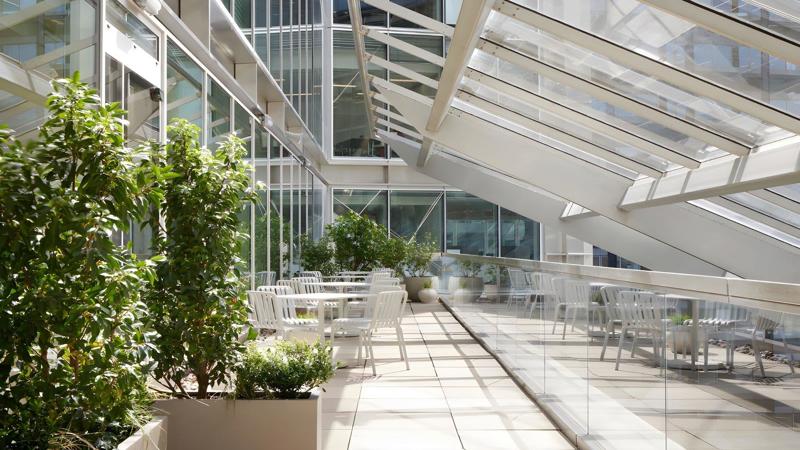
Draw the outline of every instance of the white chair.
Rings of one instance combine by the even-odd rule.
[[[399,279],[384,277],[376,280],[371,284],[369,290],[365,292],[368,294],[365,300],[355,300],[347,302],[344,315],[349,318],[353,311],[361,311],[363,316],[368,315],[369,301],[377,297],[380,292],[400,290],[400,284]]]
[[[521,303],[527,304],[530,298],[530,293],[531,291],[525,274],[521,269],[508,268],[507,273],[509,277],[509,281],[511,290],[508,298],[506,306],[509,310],[513,304],[515,306]]]
[[[275,330],[281,338],[286,338],[287,332],[299,329],[314,332],[319,329],[319,321],[312,319],[302,319],[297,317],[294,301],[286,299],[278,299],[275,295],[282,295],[266,290],[259,290],[257,291],[248,291],[248,300],[252,309],[251,316],[251,324],[257,329],[268,329]]]
[[[708,337],[723,338],[727,340],[726,351],[726,364],[731,371],[734,365],[736,330],[744,327],[749,323],[750,315],[747,308],[726,303],[712,302],[707,302],[699,320],[698,324],[706,330]],[[686,324],[692,324],[690,319]]]
[[[663,296],[648,292],[641,292],[621,291],[618,298],[618,309],[621,321],[621,327],[615,369],[619,370],[621,354],[627,331],[633,332],[633,340],[631,352],[631,358],[635,354],[637,339],[640,333],[651,334],[653,346],[653,355],[656,365],[662,360],[666,328],[664,319],[666,306]]]
[[[319,279],[322,279],[323,275],[320,271],[301,271],[300,274],[301,277],[311,277]]]
[[[543,304],[546,297],[554,297],[556,294],[553,284],[553,278],[550,274],[538,272],[534,272],[530,273],[525,273],[527,283],[530,288],[527,303],[529,303],[530,311],[530,317],[532,317],[535,309],[535,301],[538,300]]]
[[[771,343],[775,344],[782,343],[785,351],[789,359],[789,366],[792,374],[795,374],[793,352],[786,340],[786,329],[784,323],[785,317],[784,313],[773,311],[759,310],[754,314],[755,326],[752,335],[752,350],[761,374],[762,378],[766,376],[762,359],[759,348],[761,343]],[[772,338],[767,338],[767,330],[771,330],[773,334]],[[776,338],[779,331],[782,336],[780,341]]]
[[[408,292],[401,290],[380,292],[375,299],[370,299],[369,316],[362,318],[340,318],[333,321],[331,337],[333,342],[333,337],[337,331],[354,332],[359,333],[359,345],[357,359],[361,361],[362,347],[366,350],[366,355],[371,361],[373,375],[376,375],[375,359],[372,340],[375,332],[380,329],[389,328],[394,328],[397,337],[401,360],[405,361],[406,369],[410,369],[401,324]]]
[[[275,284],[276,273],[273,271],[260,271],[255,273],[255,284],[258,288],[258,286],[266,286]]]
[[[630,288],[618,286],[604,286],[600,289],[601,297],[603,300],[605,308],[605,315],[604,335],[603,346],[600,357],[601,362],[604,359],[610,335],[614,333],[616,325],[622,325],[619,309],[619,293],[625,291],[630,291]]]

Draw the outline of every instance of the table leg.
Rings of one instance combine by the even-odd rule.
[[[691,349],[691,366],[692,370],[695,370],[698,357],[699,347],[699,302],[695,299],[691,299],[691,313],[692,323],[690,339]]]

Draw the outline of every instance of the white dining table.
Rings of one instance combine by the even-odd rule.
[[[302,284],[307,285],[314,285],[329,288],[335,288],[338,292],[343,293],[348,289],[369,288],[370,284],[365,282],[337,281],[325,281],[321,282],[306,282]]]

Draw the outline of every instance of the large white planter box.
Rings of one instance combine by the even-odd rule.
[[[168,446],[167,429],[168,418],[164,417],[155,417],[134,434],[118,445],[117,450],[167,450]]]
[[[180,399],[158,400],[155,405],[158,414],[168,415],[169,420],[168,446],[170,450],[254,450],[258,449],[303,450],[321,450],[321,403],[318,392],[314,391],[309,399],[291,400],[236,400],[220,399],[202,400]]]

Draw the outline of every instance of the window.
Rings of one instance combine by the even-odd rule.
[[[446,247],[447,251],[486,256],[497,256],[497,208],[494,204],[464,192],[447,192],[446,223],[447,234]]]
[[[540,259],[540,247],[539,224],[532,220],[504,208],[500,208],[501,232],[500,231],[501,247],[501,256],[504,257],[536,260]]]
[[[431,241],[441,248],[443,231],[443,191],[390,191],[390,229],[393,235],[399,236],[408,239],[414,237],[420,242]]]
[[[335,189],[333,196],[333,209],[334,217],[351,211],[369,218],[379,224],[387,227],[387,191],[383,190]]]

